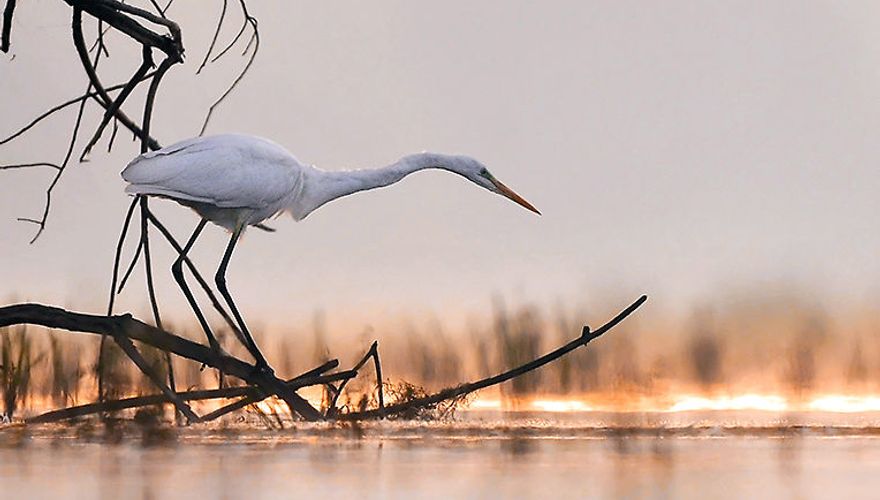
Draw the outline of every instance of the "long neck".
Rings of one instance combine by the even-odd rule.
[[[421,153],[406,156],[394,163],[381,168],[338,171],[326,171],[315,168],[311,170],[306,181],[305,192],[296,217],[300,220],[316,209],[330,201],[358,192],[388,186],[401,180],[408,175],[417,171],[432,168],[445,168],[450,162],[445,160],[446,156],[433,153]]]

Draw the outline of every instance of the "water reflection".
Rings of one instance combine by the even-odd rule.
[[[122,495],[146,498],[191,498],[194,493],[213,498],[266,498],[319,495],[326,497],[488,498],[529,496],[567,498],[600,497],[699,498],[790,497],[855,497],[879,485],[874,466],[880,462],[880,440],[871,429],[838,430],[785,424],[772,428],[647,428],[651,416],[630,414],[611,427],[582,427],[536,420],[438,424],[382,423],[364,425],[355,432],[349,427],[326,425],[300,425],[279,432],[249,426],[172,428],[113,421],[84,422],[72,427],[7,427],[0,430],[0,494],[27,490],[35,498],[81,497],[86,498],[117,498]]]

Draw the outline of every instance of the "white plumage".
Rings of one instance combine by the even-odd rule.
[[[247,225],[256,224],[286,209],[299,192],[306,167],[282,147],[266,139],[240,135],[218,135],[185,140],[157,151],[146,153],[134,159],[122,173],[123,179],[130,183],[126,189],[126,193],[159,196],[175,200],[194,209],[204,217],[230,230],[240,223]]]

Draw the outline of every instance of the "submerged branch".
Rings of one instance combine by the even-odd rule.
[[[171,399],[166,394],[153,394],[74,406],[51,411],[25,419],[25,423],[51,423],[96,414],[170,403]],[[209,390],[195,390],[175,393],[175,397],[182,401],[194,401],[243,397],[240,401],[248,401],[244,406],[260,401],[265,397],[258,387],[250,386],[243,386]],[[326,375],[315,375],[311,371],[287,382],[290,389],[297,389],[310,386],[324,384],[342,378],[353,376],[351,372],[342,372]],[[218,417],[213,412],[202,417],[199,421],[209,421]]]

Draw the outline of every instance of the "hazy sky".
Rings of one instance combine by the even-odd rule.
[[[473,155],[545,213],[541,218],[444,172],[419,173],[388,189],[361,194],[325,206],[300,224],[287,217],[272,222],[275,234],[251,231],[236,251],[229,276],[231,287],[249,314],[268,321],[321,308],[365,316],[405,311],[474,312],[487,307],[494,292],[518,301],[605,301],[645,291],[666,307],[689,304],[725,288],[755,289],[790,282],[843,301],[866,302],[880,294],[880,139],[880,5],[876,2],[609,2],[490,1],[250,2],[261,24],[261,52],[249,76],[215,116],[208,132],[245,132],[273,138],[306,162],[329,168],[381,166],[411,152],[426,150]],[[115,242],[128,200],[118,173],[138,148],[123,139],[109,156],[98,147],[90,163],[71,166],[56,190],[50,220],[42,239],[29,247],[34,228],[14,219],[40,214],[49,171],[0,172],[0,297],[54,302],[101,311]],[[56,0],[35,0],[18,6],[13,33],[13,54],[0,61],[0,136],[11,132],[48,106],[77,94],[86,84],[69,37],[69,7]],[[245,61],[235,54],[195,76],[221,2],[176,2],[169,13],[183,28],[189,59],[169,73],[158,99],[154,132],[163,145],[197,134],[206,109]],[[74,115],[71,110],[0,150],[3,163],[61,159]],[[120,80],[137,66],[137,49],[113,36],[110,59],[100,67],[106,82]],[[181,239],[197,224],[194,213],[166,201],[153,204]],[[213,227],[194,252],[210,276],[225,243],[225,233]],[[167,271],[172,256],[164,251],[157,256],[163,303],[168,310],[185,310]],[[121,306],[144,310],[140,274]],[[237,30],[237,21],[227,25],[226,40]]]

